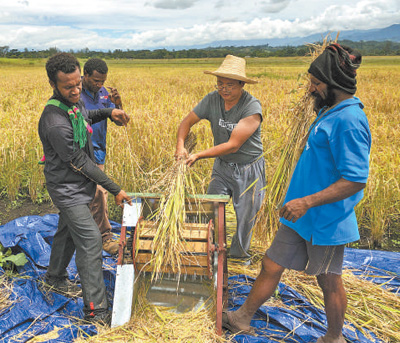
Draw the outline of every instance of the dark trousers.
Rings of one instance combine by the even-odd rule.
[[[85,306],[84,310],[88,311],[91,309],[107,309],[108,305],[102,267],[102,238],[99,230],[92,216],[87,204],[83,204],[65,208],[59,208],[60,212],[59,219],[58,228],[53,240],[51,251],[50,261],[47,273],[49,277],[61,277],[66,275],[66,269],[72,258],[76,249],[76,255],[75,260],[82,287],[84,304]]]

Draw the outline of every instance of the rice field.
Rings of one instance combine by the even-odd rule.
[[[124,108],[132,119],[126,128],[118,127],[110,123],[109,128],[106,172],[128,192],[146,192],[174,162],[176,130],[181,120],[196,104],[201,98],[214,89],[215,77],[203,74],[203,70],[214,70],[221,64],[221,59],[198,59],[192,60],[108,60],[109,72],[106,85],[116,87],[122,96]],[[400,86],[400,57],[366,57],[358,73],[358,95],[363,102],[370,124],[373,140],[370,176],[363,200],[356,209],[360,226],[369,234],[371,247],[384,244],[393,235],[399,232],[400,212],[399,166],[400,162],[400,104],[398,94]],[[0,195],[12,201],[21,196],[29,196],[35,203],[48,200],[42,169],[38,162],[42,155],[41,145],[37,132],[37,124],[44,105],[52,92],[48,83],[44,67],[45,60],[12,60],[0,59],[0,87],[2,91],[0,102]],[[267,180],[271,180],[293,124],[292,109],[300,97],[299,84],[310,63],[310,57],[296,58],[247,59],[247,76],[259,79],[259,84],[244,87],[260,100],[263,108],[262,132],[266,163]],[[201,160],[194,165],[196,193],[204,193],[210,176],[212,160]],[[200,150],[212,146],[212,136],[208,123],[201,122],[193,129],[198,138],[196,149]]]
[[[126,129],[109,124],[106,172],[128,192],[145,192],[151,189],[173,165],[177,127],[182,119],[202,97],[214,89],[215,77],[203,74],[203,70],[216,70],[222,59],[200,59],[198,60],[128,61],[124,60],[108,61],[109,73],[106,85],[116,87],[122,96],[124,108],[132,118]],[[358,95],[363,102],[370,124],[373,139],[370,176],[363,200],[356,209],[361,228],[369,234],[371,247],[386,244],[391,237],[400,237],[400,191],[399,187],[400,143],[400,103],[398,93],[400,86],[400,57],[366,57],[358,73]],[[44,105],[52,92],[47,80],[43,61],[15,60],[0,59],[0,86],[3,94],[0,100],[0,195],[12,201],[22,196],[30,197],[34,202],[48,201],[42,169],[38,162],[42,155],[41,145],[37,132],[37,124]],[[260,80],[258,85],[246,85],[246,89],[260,100],[263,108],[262,132],[265,155],[267,180],[271,181],[293,126],[293,109],[303,94],[300,90],[310,61],[310,57],[289,58],[248,59],[247,76]],[[189,341],[226,341],[215,336],[212,321],[205,311],[193,313],[191,317],[181,318],[142,303],[135,317],[127,326],[102,332],[88,340],[95,342],[122,341],[153,342]],[[391,328],[392,332],[385,326],[398,311],[398,301],[379,288],[369,287],[368,291],[347,271],[344,276],[349,296],[348,319],[359,326],[370,328],[386,342],[399,340],[397,325]],[[294,285],[317,305],[321,303],[321,296],[314,282],[298,274],[287,273],[282,281]],[[210,177],[212,160],[200,160],[193,167],[193,182],[197,193],[204,193]],[[196,151],[212,146],[212,135],[208,124],[201,122],[193,128],[197,138]],[[265,237],[255,237],[257,242],[253,246],[254,260],[258,259],[266,244]],[[228,266],[231,274],[257,275],[260,267],[258,263],[253,265],[255,269],[235,270],[234,266]],[[228,206],[228,235],[232,234],[234,223],[232,208]],[[201,324],[207,331],[186,330],[194,322]],[[385,305],[391,303],[394,310],[385,312],[378,307],[385,300]],[[367,310],[360,307],[362,303],[369,303]],[[369,308],[377,309],[372,315]]]

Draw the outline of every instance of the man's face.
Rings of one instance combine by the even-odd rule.
[[[239,100],[242,94],[242,91],[244,84],[238,82],[240,81],[236,80],[220,77],[217,77],[217,88],[218,92],[220,95],[225,101],[226,102],[230,102]]]
[[[80,94],[82,89],[80,69],[76,68],[75,72],[66,74],[59,70],[56,75],[57,79],[57,83],[55,84],[51,80],[50,83],[51,87],[55,90],[55,92],[62,96],[67,101],[74,104],[78,102],[80,98]]]
[[[312,75],[310,75],[310,79],[311,83],[309,90],[314,99],[314,110],[318,113],[323,107],[327,106],[329,107],[335,104],[335,95],[331,87],[321,81]]]
[[[107,74],[103,74],[98,72],[99,71],[94,70],[91,76],[87,73],[84,74],[83,80],[83,84],[85,88],[86,89],[93,93],[97,93],[104,84],[107,78]]]

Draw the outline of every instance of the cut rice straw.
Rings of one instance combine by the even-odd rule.
[[[0,274],[0,290],[1,288],[0,295],[0,312],[5,309],[11,306],[13,302],[10,300],[10,296],[12,293],[12,282],[9,281],[9,279],[6,274],[2,274],[1,276]]]
[[[351,270],[345,269],[342,276],[344,286],[346,290],[348,302],[345,320],[345,327],[352,329],[347,323],[351,323],[367,337],[374,341],[368,330],[374,334],[384,342],[400,342],[400,299],[398,295],[386,289],[381,285],[376,284],[354,275]],[[322,292],[317,283],[315,276],[310,276],[300,272],[292,271],[286,271],[283,275],[281,282],[290,287],[307,298],[312,305],[323,310],[324,305]],[[260,264],[253,265],[246,267],[235,264],[230,264],[228,268],[230,275],[244,274],[256,278],[260,270]],[[274,306],[282,308],[287,307],[277,297],[271,297],[265,305]],[[303,308],[299,307],[295,309],[301,312]]]
[[[384,342],[400,342],[400,301],[399,296],[374,283],[358,278],[349,270],[344,270],[342,277],[345,289],[347,294],[348,304],[346,314],[346,320],[351,323],[368,337],[370,336],[365,329],[368,329]],[[301,294],[305,295],[314,306],[321,308],[323,307],[323,295],[314,277],[299,273],[287,273],[285,282]],[[371,341],[374,338],[370,337]]]
[[[289,185],[291,177],[308,137],[308,132],[310,125],[315,118],[313,99],[308,90],[310,85],[310,81],[307,73],[300,76],[300,81],[296,90],[292,91],[292,94],[296,94],[300,96],[299,100],[293,104],[290,110],[289,120],[291,124],[286,134],[287,140],[282,151],[277,168],[271,179],[267,184],[266,189],[266,195],[262,205],[257,215],[254,227],[254,239],[259,240],[261,244],[266,245],[271,242],[279,225],[279,220],[277,210],[281,207]],[[310,45],[310,53],[312,61],[323,52],[326,46],[332,42],[326,37],[321,45]],[[335,42],[339,39],[337,35]]]
[[[150,343],[176,342],[195,343],[201,342],[210,343],[217,343],[228,342],[222,337],[216,335],[214,313],[210,308],[201,308],[195,311],[190,311],[183,313],[174,313],[168,308],[160,306],[155,306],[149,303],[146,298],[147,287],[143,284],[138,287],[139,293],[136,302],[134,312],[130,322],[122,326],[105,331],[101,331],[95,336],[84,340],[84,342],[125,342]],[[74,342],[83,342],[81,339]]]

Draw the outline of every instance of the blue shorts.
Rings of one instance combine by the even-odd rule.
[[[268,257],[276,263],[283,267],[300,271],[304,271],[310,275],[317,275],[331,273],[341,275],[342,271],[344,252],[344,245],[323,246],[315,245],[303,239],[297,232],[283,224],[281,224],[271,245],[266,253]]]

